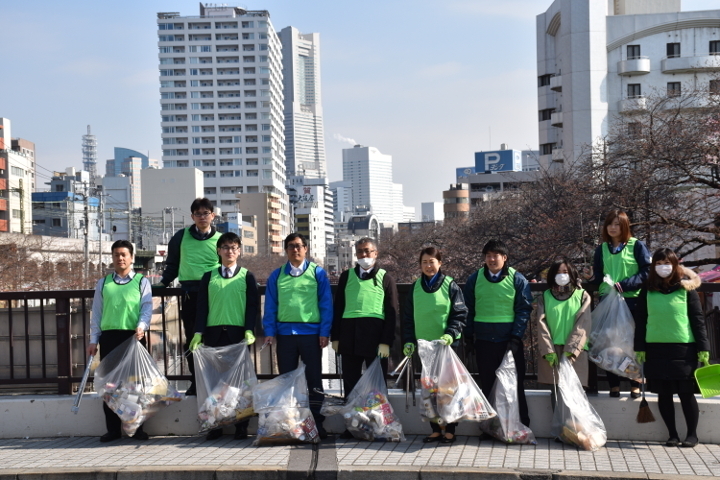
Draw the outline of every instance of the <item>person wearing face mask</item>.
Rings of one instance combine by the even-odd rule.
[[[445,344],[456,347],[465,324],[467,312],[462,291],[452,278],[443,274],[440,269],[442,264],[442,252],[434,247],[428,247],[421,250],[419,259],[422,275],[411,285],[411,294],[407,295],[403,317],[403,354],[409,358],[415,352],[418,338],[429,341],[440,340]],[[433,433],[422,441],[426,443],[439,441],[443,443],[453,443],[456,439],[454,432],[457,423],[446,424],[444,436],[440,425],[430,422]]]
[[[341,356],[343,382],[346,398],[361,378],[363,364],[368,368],[376,357],[381,357],[382,374],[387,375],[390,347],[394,342],[396,326],[399,313],[397,287],[394,278],[383,269],[377,266],[378,251],[376,242],[372,238],[364,237],[357,241],[355,245],[357,264],[353,269],[343,272],[340,276],[333,303],[334,313],[331,335],[333,349]],[[351,433],[346,430],[340,438],[353,438]]]
[[[570,359],[583,386],[588,387],[588,358],[586,341],[591,325],[591,296],[580,285],[579,275],[574,265],[564,258],[559,258],[549,268],[547,276],[548,289],[537,299],[535,313],[538,323],[536,332],[539,354],[546,361],[541,361],[538,366],[538,382],[548,384],[555,384],[557,374],[553,376],[553,368],[558,365],[560,356],[564,355]],[[553,409],[555,402],[554,395],[551,395]]]
[[[653,255],[648,280],[638,299],[634,344],[637,361],[643,365],[649,390],[658,394],[658,407],[669,434],[666,446],[694,447],[699,443],[696,432],[699,416],[699,410],[695,394],[694,372],[699,362],[708,363],[710,346],[702,306],[696,290],[702,282],[696,273],[680,265],[676,254],[670,249],[659,249]],[[674,394],[678,394],[687,426],[687,438],[681,444],[675,422]]]
[[[613,210],[606,216],[602,230],[602,244],[596,248],[594,256],[593,277],[591,283],[599,286],[599,292],[602,297],[612,288],[602,280],[608,274],[614,283],[614,288],[623,295],[627,305],[634,317],[637,300],[641,288],[648,276],[650,261],[650,255],[644,243],[631,235],[630,221],[626,213],[620,210]],[[611,397],[620,397],[620,377],[613,373],[607,371],[607,376]],[[630,381],[631,398],[640,398],[640,384],[635,381]]]

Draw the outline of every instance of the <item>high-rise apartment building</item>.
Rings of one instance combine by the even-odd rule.
[[[165,168],[198,168],[204,173],[204,194],[216,206],[232,211],[237,201],[236,193],[261,193],[277,195],[280,235],[286,234],[288,222],[283,124],[283,98],[281,45],[267,11],[254,11],[223,5],[200,4],[200,17],[183,17],[176,13],[158,13],[158,27],[163,151],[162,160]]]
[[[289,175],[303,176],[307,178],[323,178],[327,177],[326,166],[320,76],[320,53],[318,33],[302,34],[292,26],[282,29],[279,36],[282,46],[283,60],[284,112],[286,169]]]
[[[27,234],[32,233],[32,200],[31,196],[35,185],[36,172],[34,150],[21,149],[17,150],[13,149],[13,141],[11,135],[11,123],[9,119],[0,117],[0,232],[15,232]]]

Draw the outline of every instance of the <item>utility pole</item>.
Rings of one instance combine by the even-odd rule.
[[[162,243],[165,244],[167,243],[166,222],[166,215],[167,207],[165,207],[162,212]]]
[[[171,211],[171,230],[174,234],[175,230],[175,207],[170,207]]]

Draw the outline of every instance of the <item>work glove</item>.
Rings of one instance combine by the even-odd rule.
[[[339,341],[337,340],[333,340],[331,343],[331,347],[335,352],[339,352]]]
[[[544,356],[545,360],[549,363],[551,367],[555,367],[559,364],[558,355],[555,353],[551,353]]]
[[[443,334],[439,339],[444,345],[448,346],[452,344],[454,340],[452,336],[448,334]]]
[[[191,352],[196,350],[202,343],[202,334],[198,333],[195,333],[190,343],[189,348]]]
[[[378,349],[377,356],[381,358],[385,358],[389,357],[389,345],[385,344],[379,344]]]
[[[245,333],[245,341],[246,339],[248,345],[252,345],[256,340],[255,336],[254,335],[250,330],[246,330]]]
[[[409,342],[404,345],[403,350],[403,354],[407,357],[411,357],[413,354],[415,350],[415,345]]]
[[[523,343],[521,339],[515,336],[512,336],[507,345],[507,350],[512,351],[514,359],[518,359],[523,348]]]
[[[705,366],[709,365],[709,358],[710,352],[708,351],[701,351],[697,353],[698,362],[702,362]]]
[[[639,351],[635,352],[635,357],[638,364],[644,364],[646,360],[646,352],[642,351]]]
[[[151,287],[152,288],[154,289],[159,288],[163,288],[167,287],[161,282],[157,282],[159,283],[152,284]]]

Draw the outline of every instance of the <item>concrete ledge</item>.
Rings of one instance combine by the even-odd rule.
[[[346,467],[340,466],[338,470],[337,479],[340,480],[386,480],[391,477],[394,480],[419,480],[420,476],[420,467],[414,466],[386,466],[380,465],[378,466],[352,466]]]
[[[646,473],[624,472],[597,472],[575,471],[561,471],[553,474],[553,480],[647,480],[648,477]]]
[[[444,467],[431,467],[427,466],[420,469],[420,480],[475,480],[479,477],[484,479],[499,480],[520,480],[521,476],[520,472],[504,469],[465,468],[459,467],[451,469]]]

